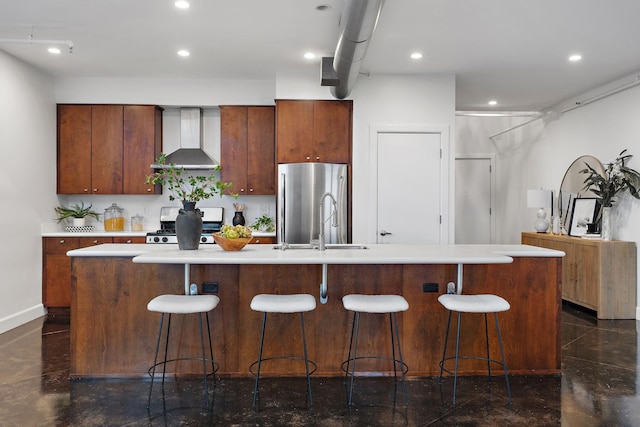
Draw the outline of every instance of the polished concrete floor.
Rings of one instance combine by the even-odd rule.
[[[458,402],[455,409],[451,405],[451,381],[445,380],[441,388],[434,377],[408,381],[409,406],[404,405],[401,386],[395,397],[392,379],[357,379],[353,405],[350,410],[345,403],[345,390],[342,378],[312,378],[314,404],[311,410],[306,407],[305,383],[299,379],[269,379],[261,383],[260,411],[252,409],[252,381],[248,379],[219,379],[206,410],[201,380],[179,379],[156,388],[150,410],[146,406],[149,382],[141,380],[109,380],[69,381],[69,319],[61,316],[35,321],[0,335],[0,427],[19,426],[234,426],[418,426],[441,425],[481,426],[640,426],[637,322],[633,320],[603,321],[566,305],[563,309],[562,334],[562,376],[511,376],[513,406],[509,407],[503,382],[497,376],[489,390],[486,377],[463,378],[459,381]]]

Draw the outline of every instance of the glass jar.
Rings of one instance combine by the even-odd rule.
[[[136,216],[131,217],[131,230],[134,231],[143,231],[143,217],[138,214],[134,215]]]
[[[124,231],[124,214],[123,216],[124,209],[120,208],[115,202],[109,208],[105,209],[104,218],[104,225],[105,231]]]

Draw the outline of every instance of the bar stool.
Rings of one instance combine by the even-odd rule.
[[[449,311],[447,326],[442,359],[439,364],[440,368],[440,373],[439,382],[442,383],[443,371],[454,375],[453,400],[453,404],[455,407],[456,399],[458,368],[459,359],[470,359],[483,360],[487,362],[489,382],[491,382],[491,363],[495,363],[503,367],[508,395],[509,405],[513,405],[508,376],[508,369],[505,361],[503,345],[500,333],[497,313],[506,311],[510,309],[510,304],[504,299],[496,295],[488,294],[471,295],[449,294],[443,294],[438,297],[438,301]],[[486,357],[474,356],[460,356],[459,351],[461,320],[461,313],[480,313],[484,314],[486,348]],[[501,355],[501,361],[491,359],[489,344],[487,314],[494,313],[496,331]],[[452,313],[457,311],[457,327],[455,356],[446,357],[446,353]],[[456,361],[453,372],[444,368],[445,362],[452,359]]]
[[[147,309],[152,312],[157,312],[161,313],[160,322],[153,365],[149,368],[148,372],[151,377],[147,408],[150,407],[151,396],[154,382],[156,366],[163,365],[162,382],[164,384],[167,363],[185,360],[193,360],[202,361],[205,393],[205,402],[208,407],[208,384],[207,379],[209,375],[214,375],[214,385],[215,383],[215,373],[217,369],[213,356],[210,326],[209,325],[209,312],[216,308],[220,300],[216,295],[161,295],[152,299],[147,305]],[[167,360],[169,348],[169,340],[171,324],[171,319],[173,314],[198,314],[200,331],[201,357],[184,357]],[[168,314],[164,354],[164,360],[158,363],[158,355],[165,314]],[[206,317],[207,331],[209,342],[210,358],[205,357],[205,352],[204,335],[202,317],[203,313]],[[211,372],[207,373],[207,362],[211,363]]]
[[[408,395],[405,377],[408,367],[403,360],[396,313],[408,310],[409,306],[405,298],[398,295],[373,295],[352,294],[342,297],[343,305],[345,309],[354,312],[349,349],[348,358],[342,364],[342,369],[345,373],[345,377],[350,376],[350,383],[348,397],[348,406],[352,405],[353,388],[356,366],[356,360],[365,359],[376,359],[389,360],[393,362],[394,378],[394,384],[397,384],[397,370],[399,364],[403,386],[403,390],[405,398],[405,405],[408,405]],[[357,351],[358,333],[360,317],[360,313],[388,314],[389,318],[391,334],[392,354],[392,358],[377,356],[358,356]],[[396,359],[396,344],[397,342],[398,359]]]
[[[253,406],[255,409],[258,399],[260,374],[262,362],[279,359],[287,359],[304,361],[307,384],[307,391],[309,398],[309,405],[313,405],[310,377],[317,369],[316,363],[308,359],[303,313],[315,310],[316,306],[316,301],[314,296],[307,294],[290,294],[285,295],[271,294],[259,294],[254,296],[250,304],[251,310],[262,312],[263,316],[259,349],[258,359],[250,365],[249,370],[255,376],[255,380],[253,398]],[[268,313],[299,313],[303,346],[303,358],[292,356],[276,356],[263,358],[263,348],[267,316]],[[257,371],[254,373],[254,368],[257,364]],[[314,366],[310,372],[309,365]],[[287,337],[279,337],[283,340]]]

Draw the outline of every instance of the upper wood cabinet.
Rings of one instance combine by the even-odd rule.
[[[145,176],[151,173],[150,165],[161,151],[162,137],[162,110],[156,106],[110,105],[58,105],[57,166],[57,194],[160,194],[161,188],[145,184]]]
[[[163,186],[146,184],[146,177],[154,171],[150,167],[162,150],[162,108],[151,105],[125,105],[124,110],[124,139],[123,148],[124,152],[123,175],[123,194],[161,194]]]
[[[275,108],[270,106],[221,106],[221,180],[233,183],[230,193],[236,193],[240,195],[275,195]]]
[[[352,147],[352,113],[353,105],[352,101],[324,100],[276,100],[276,158],[278,163],[315,162],[350,164]]]

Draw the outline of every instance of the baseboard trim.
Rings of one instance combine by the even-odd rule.
[[[0,319],[0,333],[3,333],[29,322],[45,315],[46,311],[42,304],[37,304],[39,305],[34,306]]]

